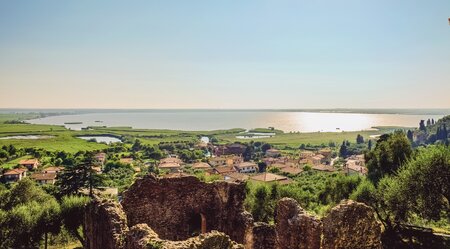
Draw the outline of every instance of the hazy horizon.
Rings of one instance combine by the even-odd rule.
[[[383,1],[370,2],[353,0],[344,2],[330,1],[248,1],[244,2],[182,1],[167,2],[139,1],[128,2],[116,1],[48,1],[4,1],[0,3],[0,108],[85,109],[330,109],[337,108],[376,109],[443,109],[450,108],[450,30],[448,22],[450,1],[440,0],[429,2],[417,1]]]

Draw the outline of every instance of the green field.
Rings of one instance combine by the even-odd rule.
[[[360,134],[366,139],[370,138],[370,136],[380,135],[385,133],[389,133],[399,129],[406,129],[403,127],[378,127],[378,130],[365,131],[343,132],[324,132],[302,133],[277,133],[275,136],[268,138],[237,139],[235,134],[227,134],[215,136],[219,139],[226,142],[240,142],[259,141],[272,144],[278,146],[284,146],[297,147],[301,144],[305,144],[318,145],[324,144],[328,145],[329,141],[338,144],[342,143],[342,141],[347,140],[352,142],[355,141],[357,135]]]
[[[194,142],[198,141],[201,136],[215,136],[222,143],[259,141],[269,143],[279,147],[287,146],[296,148],[301,144],[319,145],[323,144],[327,145],[331,142],[338,144],[345,140],[355,141],[357,134],[361,134],[366,139],[374,135],[378,135],[391,132],[397,129],[406,129],[401,127],[380,127],[376,130],[353,132],[324,132],[302,133],[284,133],[277,130],[273,131],[269,129],[259,128],[252,130],[255,132],[276,132],[275,136],[268,138],[236,139],[236,136],[246,130],[242,129],[216,130],[210,131],[187,131],[156,129],[133,129],[129,127],[92,127],[88,130],[76,131],[68,130],[62,126],[48,125],[24,124],[0,124],[0,137],[16,135],[48,135],[53,137],[49,138],[32,140],[16,139],[0,140],[0,146],[12,144],[19,148],[41,148],[51,151],[62,150],[68,152],[76,152],[82,150],[99,150],[107,147],[107,145],[93,142],[89,142],[76,137],[82,135],[107,135],[131,139],[138,138],[145,144],[157,144],[161,142],[193,141]],[[19,114],[0,114],[0,120],[17,120],[28,116]]]

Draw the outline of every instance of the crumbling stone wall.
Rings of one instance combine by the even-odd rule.
[[[118,249],[122,248],[124,244],[123,238],[124,234],[128,229],[126,222],[126,216],[122,208],[119,203],[108,200],[102,200],[95,198],[86,208],[84,220],[84,234],[86,238],[85,245],[86,248]]]
[[[306,213],[295,200],[288,198],[283,198],[278,203],[275,215],[277,242],[277,248],[282,249],[315,249],[320,248],[322,231],[322,223],[320,219],[314,216],[312,216]]]
[[[144,223],[148,225],[163,239],[175,240],[183,240],[192,237],[192,229],[195,224],[191,223],[200,222],[201,215],[206,222],[206,231],[218,230],[224,232],[234,240],[241,243],[244,241],[244,237],[245,231],[252,221],[244,212],[243,203],[245,199],[245,184],[221,182],[208,183],[202,182],[197,178],[192,176],[173,178],[157,178],[152,176],[148,176],[135,182],[124,194],[122,204],[128,218],[128,224],[130,227],[140,223]]]
[[[248,239],[246,244],[246,248],[257,249],[276,248],[277,241],[276,236],[276,234],[274,226],[262,222],[259,222],[255,223],[251,230],[250,234],[247,235],[249,239]]]
[[[278,202],[276,213],[276,223],[277,245],[277,249],[336,249],[340,248],[357,249],[377,249],[381,248],[381,225],[376,219],[373,209],[364,204],[346,200],[341,202],[338,206],[334,207],[328,215],[322,219],[307,214],[294,199],[284,198]]]
[[[86,208],[84,224],[84,231],[86,238],[85,248],[92,249],[102,248],[109,249],[210,249],[236,249],[240,248],[255,249],[320,249],[343,248],[355,249],[362,248],[381,248],[381,225],[375,218],[373,209],[363,204],[345,200],[333,209],[327,216],[321,219],[306,213],[295,200],[288,198],[281,199],[276,208],[274,225],[259,222],[254,223],[251,215],[242,208],[245,195],[244,185],[224,182],[204,183],[192,177],[161,179],[150,176],[136,182],[124,195],[123,206],[117,202],[94,199]],[[189,236],[189,224],[193,213],[198,214],[206,220],[208,232],[197,236]]]
[[[381,228],[380,224],[375,218],[373,209],[364,204],[347,200],[342,202],[337,206],[333,208],[327,216],[323,218],[323,236],[322,247],[323,249],[346,248],[353,248],[376,249],[381,248],[381,242],[380,238],[381,234]]]

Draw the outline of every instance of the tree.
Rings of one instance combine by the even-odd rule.
[[[0,158],[8,158],[9,156],[9,154],[6,150],[0,149]]]
[[[419,130],[424,131],[426,131],[425,121],[423,120],[421,120],[419,124]]]
[[[24,179],[12,187],[12,189],[1,194],[2,199],[0,217],[0,234],[2,238],[1,246],[8,248],[37,248],[43,236],[45,240],[45,246],[47,246],[47,233],[58,233],[60,229],[60,206],[54,197],[46,193],[32,181],[28,179]]]
[[[266,143],[262,145],[261,148],[262,152],[264,152],[264,154],[267,150],[271,149],[272,146],[270,144]]]
[[[388,179],[383,179],[383,183],[385,187],[383,191],[383,196],[386,201],[386,206],[392,215],[394,220],[406,221],[415,214],[427,220],[438,220],[442,218],[442,215],[449,214],[450,210],[450,189],[449,185],[450,181],[450,148],[446,146],[434,146],[432,147],[420,149],[416,156],[401,167],[396,176],[391,177]],[[450,221],[450,217],[447,215],[445,218]]]
[[[85,187],[89,189],[89,193],[92,197],[93,193],[93,188],[101,185],[104,178],[100,175],[93,169],[94,161],[93,152],[86,152],[81,160],[74,165],[70,165],[66,166],[64,171],[60,174],[56,183],[61,189],[62,195],[78,194],[81,189]]]
[[[255,194],[255,203],[254,207],[252,211],[253,216],[256,221],[269,222],[269,220],[272,215],[273,211],[272,207],[269,202],[270,202],[270,198],[269,193],[265,185],[261,185],[257,187]]]
[[[136,152],[141,150],[142,149],[142,145],[140,140],[138,139],[136,139],[131,148],[132,151]]]
[[[357,144],[363,144],[364,143],[364,139],[362,135],[358,134],[356,140]]]
[[[347,149],[347,145],[345,141],[344,141],[341,146],[339,152],[339,156],[343,157],[344,158],[346,157],[348,152]]]
[[[369,151],[372,150],[372,140],[369,140],[368,143],[368,149]]]
[[[409,158],[412,153],[412,150],[410,142],[402,131],[397,131],[392,134],[381,136],[373,150],[366,153],[365,156],[367,164],[368,172],[368,177],[375,185],[384,176],[394,174],[399,167]]]
[[[412,144],[413,141],[413,132],[410,130],[408,130],[407,133],[407,137]]]
[[[62,220],[64,225],[69,232],[73,235],[85,246],[85,241],[82,235],[79,231],[79,227],[81,226],[84,219],[85,207],[88,202],[89,202],[89,198],[84,196],[79,196],[74,195],[70,196],[63,196],[61,203],[61,208]]]

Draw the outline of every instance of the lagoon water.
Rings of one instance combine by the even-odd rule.
[[[91,126],[124,126],[145,129],[201,130],[210,130],[240,128],[248,129],[273,127],[288,132],[315,132],[319,131],[324,132],[355,131],[364,130],[376,126],[394,126],[417,127],[420,120],[423,119],[433,118],[437,120],[445,115],[386,114],[344,113],[278,111],[224,111],[220,110],[214,111],[188,110],[177,111],[176,110],[160,111],[91,113],[69,115],[53,116],[37,119],[27,121],[36,124],[44,124],[63,125],[70,129],[79,130],[84,127]],[[82,122],[82,124],[63,124],[68,122]]]
[[[89,140],[93,139],[97,141],[95,142],[102,143],[108,143],[106,144],[112,143],[123,142],[119,139],[114,137],[106,136],[79,136],[77,137],[85,140]]]

